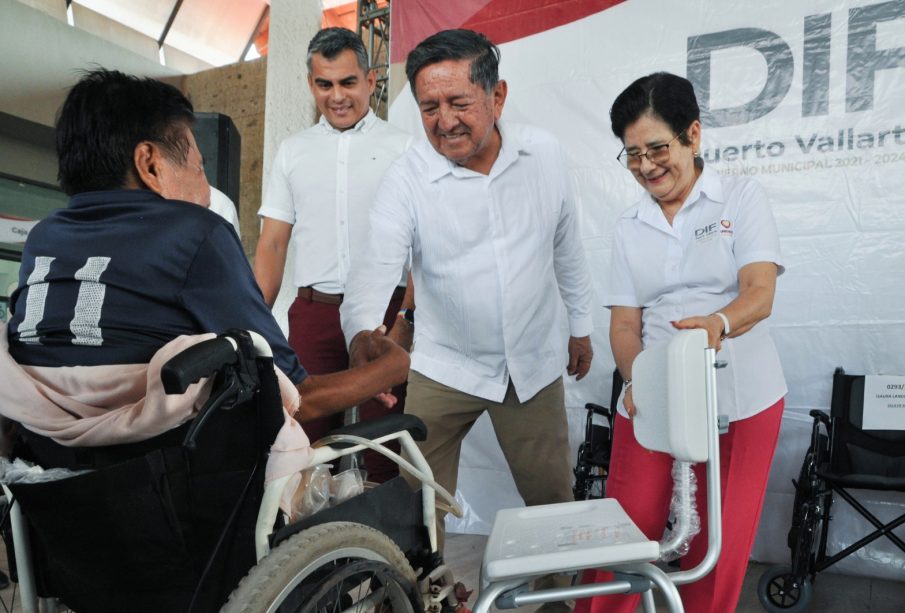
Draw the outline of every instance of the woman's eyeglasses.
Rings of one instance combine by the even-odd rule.
[[[639,168],[642,162],[642,158],[646,157],[651,163],[658,165],[662,165],[668,162],[670,157],[670,153],[669,149],[670,145],[678,139],[686,131],[682,131],[667,143],[652,146],[648,148],[646,152],[630,153],[623,148],[622,152],[617,156],[617,160],[626,168],[632,170]]]

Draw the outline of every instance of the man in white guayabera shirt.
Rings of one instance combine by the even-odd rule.
[[[349,267],[366,241],[368,225],[368,209],[384,172],[408,147],[412,137],[377,117],[368,105],[375,86],[375,72],[369,68],[367,52],[359,34],[337,26],[321,30],[309,42],[307,60],[309,87],[321,117],[316,124],[282,141],[268,178],[259,215],[264,219],[253,270],[266,302],[272,306],[280,289],[289,245],[294,247],[292,282],[297,288],[297,297],[288,311],[289,343],[310,374],[327,374],[348,369],[349,358],[338,315]],[[411,335],[408,323],[396,316],[405,303],[405,273],[399,271],[392,294],[384,301],[381,319],[393,340],[404,346]],[[403,412],[405,387],[398,386],[380,402],[374,399],[359,406],[359,419],[366,421],[391,412]],[[398,474],[397,464],[378,453],[367,451],[363,457],[370,481],[383,482]],[[336,414],[303,424],[312,441],[343,425],[342,415]]]
[[[563,154],[554,137],[537,128],[500,121],[508,86],[498,78],[499,51],[485,36],[464,29],[437,33],[421,42],[407,58],[406,72],[420,111],[426,136],[389,168],[371,207],[369,241],[362,258],[352,264],[340,317],[354,363],[365,354],[410,250],[417,308],[406,412],[421,416],[428,428],[428,439],[420,445],[440,484],[455,491],[461,442],[477,418],[487,410],[522,497],[530,505],[572,500],[571,475],[562,375],[564,370],[580,379],[589,371],[592,355],[591,281],[578,229],[578,215]],[[568,338],[562,318],[562,303],[568,316]]]

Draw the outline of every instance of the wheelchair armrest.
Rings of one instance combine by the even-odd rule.
[[[601,405],[593,403],[586,403],[585,408],[591,411],[596,414],[610,418],[612,414],[610,409]]]
[[[161,378],[166,394],[183,394],[189,386],[202,378],[211,376],[225,366],[234,363],[238,360],[237,347],[234,341],[225,337],[218,337],[189,347],[170,359],[161,369]]]
[[[349,425],[328,432],[326,436],[341,435],[352,435],[372,440],[382,436],[405,430],[409,432],[414,440],[421,441],[426,440],[427,429],[422,420],[416,416],[405,414],[393,414],[376,419]],[[347,442],[331,443],[332,448],[341,449],[351,447],[356,443]]]

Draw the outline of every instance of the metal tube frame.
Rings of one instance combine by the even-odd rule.
[[[720,462],[716,373],[717,365],[715,348],[709,347],[705,351],[705,381],[706,389],[708,452],[707,469],[708,549],[702,561],[692,569],[670,573],[670,579],[677,585],[681,585],[699,580],[713,569],[720,555],[722,540],[720,481]]]
[[[38,599],[36,590],[34,572],[30,546],[30,541],[26,521],[17,502],[5,483],[2,486],[7,502],[10,506],[10,518],[19,584],[21,603],[23,613],[38,613]]]
[[[442,499],[452,507],[452,513],[461,517],[462,510],[453,496],[434,481],[431,469],[409,432],[403,430],[379,437],[371,440],[352,435],[333,435],[325,437],[316,442],[309,466],[328,463],[338,458],[369,449],[376,451],[396,462],[400,467],[418,478],[422,481],[422,497],[423,519],[432,552],[438,552],[438,545],[436,521],[436,497],[438,493]],[[279,503],[291,475],[277,479],[266,485],[256,524],[255,542],[257,557],[259,561],[270,551],[269,539],[279,511]],[[411,463],[382,444],[398,439],[403,450],[411,460]],[[355,443],[352,447],[340,449],[329,446],[336,443]]]

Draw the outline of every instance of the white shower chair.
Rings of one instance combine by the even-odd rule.
[[[707,346],[707,334],[703,329],[678,332],[670,342],[648,348],[636,357],[632,372],[637,413],[633,421],[637,441],[647,449],[668,453],[677,459],[690,462],[707,462],[708,549],[702,562],[694,569],[666,573],[656,563],[660,556],[661,544],[647,539],[615,499],[601,499],[501,510],[496,516],[486,548],[481,573],[480,593],[472,612],[485,613],[494,605],[501,609],[608,594],[641,593],[645,612],[655,611],[652,587],[659,589],[671,612],[684,611],[676,586],[698,580],[713,569],[721,549],[721,518],[716,377],[716,350]],[[609,582],[533,591],[528,587],[533,579],[553,573],[571,573],[585,569],[603,569],[615,572],[615,579]]]

